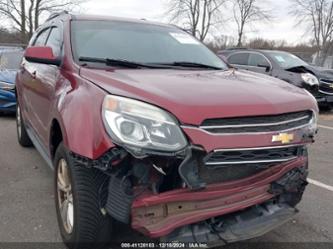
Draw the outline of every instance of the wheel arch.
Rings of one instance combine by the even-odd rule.
[[[64,142],[64,134],[59,121],[57,119],[53,119],[51,125],[49,138],[49,142],[50,154],[52,160],[54,159],[56,151],[61,142]]]

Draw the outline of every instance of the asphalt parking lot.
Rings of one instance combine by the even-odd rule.
[[[24,149],[19,146],[16,139],[15,118],[10,116],[0,116],[0,238],[0,242],[57,242],[61,241],[56,220],[54,204],[53,185],[53,173],[44,162],[35,149]],[[295,219],[272,232],[253,241],[258,242],[333,242],[333,117],[333,113],[322,113],[320,117],[320,129],[316,144],[310,147],[310,157],[311,163],[310,182],[302,202],[299,206],[300,212]],[[131,231],[125,231],[123,235],[125,240],[133,237]]]

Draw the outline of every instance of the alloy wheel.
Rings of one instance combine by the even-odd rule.
[[[73,232],[74,222],[74,209],[72,189],[71,178],[69,172],[68,164],[67,163],[65,159],[61,159],[58,164],[57,177],[57,184],[58,204],[60,213],[63,227],[68,234],[70,234]]]

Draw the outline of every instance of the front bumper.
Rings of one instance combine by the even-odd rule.
[[[9,112],[15,112],[16,110],[16,99],[15,92],[13,91],[1,90],[0,88],[0,111]]]
[[[271,202],[268,202],[261,205],[257,205],[247,209],[244,211],[236,213],[231,216],[225,216],[207,222],[202,222],[197,224],[186,226],[176,230],[167,236],[162,238],[161,240],[167,242],[178,241],[184,243],[200,242],[208,247],[216,247],[229,243],[251,239],[261,236],[292,219],[297,212],[297,210],[285,204],[277,205]]]
[[[194,192],[188,189],[180,189],[162,193],[158,195],[142,196],[135,199],[132,205],[132,228],[139,231],[147,236],[154,238],[166,236],[178,228],[204,221],[211,218],[220,216],[248,208],[268,201],[282,194],[284,190],[278,191],[272,191],[275,182],[279,182],[280,179],[285,177],[290,172],[296,169],[307,167],[307,157],[303,156],[291,162],[279,165],[268,169],[256,175],[240,180],[225,183],[209,185],[204,189],[199,191]],[[299,186],[294,186],[291,188],[300,188],[305,186],[306,174],[300,174],[299,179]],[[293,190],[302,192],[304,189]]]
[[[235,218],[238,213],[265,203],[272,203],[277,214],[264,216],[249,223],[261,224],[258,229],[251,226],[255,231],[246,231],[233,239],[226,239],[229,241],[245,239],[266,232],[287,220],[295,213],[293,209],[301,199],[306,183],[308,161],[306,145],[312,143],[316,129],[312,122],[314,115],[309,122],[309,113],[302,112],[297,120],[307,120],[299,124],[293,124],[293,128],[281,131],[269,128],[262,132],[220,133],[209,132],[202,127],[182,126],[183,131],[187,136],[191,145],[182,152],[173,155],[147,154],[147,158],[135,158],[129,157],[129,162],[123,161],[122,166],[115,166],[111,168],[115,171],[111,177],[108,188],[108,195],[105,207],[108,214],[115,219],[124,223],[131,223],[132,228],[151,238],[177,238],[186,240],[188,227],[198,227],[197,235],[209,238],[209,242],[214,242],[217,236],[212,236],[202,224],[210,223],[212,219],[224,219],[225,215]],[[276,123],[271,121],[268,125],[260,125],[270,127]],[[283,124],[296,121],[281,121]],[[280,206],[287,208],[277,211]],[[178,233],[185,230],[184,236]],[[160,190],[155,186],[161,186]],[[296,119],[293,115],[292,120]]]
[[[333,105],[333,83],[329,83],[321,81],[319,87],[319,89],[317,89],[314,91],[309,91],[313,94],[317,101],[319,105]]]

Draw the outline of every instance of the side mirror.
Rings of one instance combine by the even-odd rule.
[[[257,65],[258,67],[265,68],[265,71],[268,72],[272,69],[271,68],[269,65],[262,65],[261,64]]]
[[[62,61],[54,56],[52,48],[50,47],[44,46],[46,47],[41,47],[35,46],[37,47],[28,47],[25,52],[24,56],[27,61],[37,63],[52,65],[60,66],[61,62]]]

